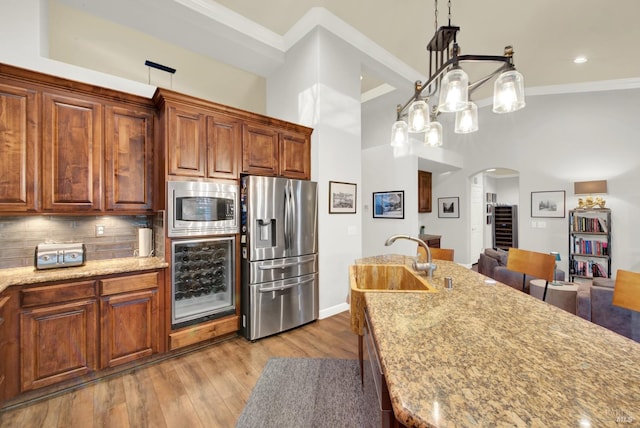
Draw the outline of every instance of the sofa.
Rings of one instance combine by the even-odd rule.
[[[633,330],[640,331],[640,322],[632,318],[632,311],[612,305],[613,292],[615,284],[615,279],[611,278],[594,278],[591,283],[584,283],[579,285],[577,300],[577,309],[576,314],[581,317],[631,339]]]
[[[640,326],[639,317],[633,318],[632,311],[612,305],[613,292],[616,280],[612,278],[593,278],[592,281],[578,283],[578,287],[576,303],[576,315],[633,340],[633,333],[635,330],[636,338],[640,335]],[[480,256],[477,266],[478,272],[517,289],[522,291],[522,273],[511,271],[506,268],[508,252],[504,250],[488,248]],[[557,281],[565,281],[565,272],[557,268],[555,277]],[[529,281],[536,278],[527,275],[525,292],[529,294]]]
[[[495,280],[510,286],[518,290],[522,290],[523,277],[522,273],[509,270],[506,267],[508,256],[508,251],[497,249],[487,248],[480,255],[477,266],[478,272]],[[564,281],[565,275],[564,271],[556,269],[555,279],[558,281]],[[529,294],[529,283],[531,279],[537,279],[534,277],[526,274],[525,281],[525,287],[524,292]]]

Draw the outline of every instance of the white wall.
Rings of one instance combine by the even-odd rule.
[[[348,267],[356,259],[361,257],[360,243],[362,238],[360,225],[362,214],[360,123],[361,111],[359,99],[360,95],[360,62],[352,47],[319,27],[286,53],[284,65],[267,79],[267,109],[269,115],[315,128],[312,137],[312,179],[318,182],[319,230],[320,317],[324,318],[349,308],[346,302],[349,289],[348,276]],[[329,214],[328,195],[329,181],[356,183],[358,189],[356,214]]]
[[[442,235],[447,247],[453,246],[457,253],[467,253],[468,222],[465,202],[468,198],[468,178],[479,171],[492,167],[504,167],[519,171],[518,205],[519,209],[519,247],[541,252],[560,251],[562,258],[559,267],[567,271],[568,233],[567,218],[544,218],[545,228],[531,227],[531,191],[566,190],[566,210],[577,206],[577,199],[573,194],[573,182],[595,179],[608,179],[607,207],[612,208],[612,266],[614,273],[616,269],[640,270],[640,229],[634,227],[636,213],[640,211],[640,153],[636,139],[640,132],[640,89],[606,91],[528,96],[526,109],[507,115],[494,115],[487,106],[480,108],[479,117],[480,130],[476,133],[458,137],[446,128],[445,145],[464,156],[464,168],[445,175],[434,175],[433,198],[459,195],[461,199],[460,220],[438,219],[435,212],[419,219],[428,222],[427,231],[433,230]],[[392,122],[371,124],[367,117],[363,117],[364,126],[375,126],[380,132],[389,128]],[[366,167],[383,171],[381,164]],[[394,106],[389,104],[388,109],[394,111]],[[365,235],[373,231],[363,229]]]
[[[266,82],[264,78],[180,48],[144,34],[48,0],[1,0],[3,4],[0,16],[0,62],[28,69],[151,98],[157,86],[170,87],[174,90],[258,113],[265,114]],[[171,81],[164,72],[153,69],[149,80],[149,68],[143,64],[147,59],[178,69]]]

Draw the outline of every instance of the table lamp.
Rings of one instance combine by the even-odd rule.
[[[561,257],[559,253],[560,252],[553,251],[549,253],[554,256],[556,261],[555,265],[554,266],[554,274],[553,279],[551,282],[552,285],[561,285],[557,283],[556,282],[557,262],[560,261],[561,261]]]

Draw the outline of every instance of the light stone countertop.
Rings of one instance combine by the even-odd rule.
[[[640,344],[500,283],[486,284],[484,276],[452,262],[436,260],[438,266],[431,284],[438,288],[438,293],[365,293],[365,300],[396,418],[409,427],[489,427],[502,426],[541,427],[599,427],[640,425]],[[379,263],[402,264],[403,256],[378,256],[356,261],[363,264]],[[453,277],[453,290],[443,289],[444,276]]]
[[[37,270],[33,267],[24,267],[0,269],[0,293],[10,286],[49,282],[56,281],[78,279],[97,276],[166,268],[169,264],[162,259],[156,257],[140,258],[121,258],[105,260],[88,261],[82,266]]]

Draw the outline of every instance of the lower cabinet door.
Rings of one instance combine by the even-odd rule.
[[[159,343],[158,332],[159,318],[157,289],[114,295],[100,298],[101,320],[101,368],[112,367],[152,355],[157,352]]]
[[[23,310],[20,314],[21,360],[21,390],[25,391],[39,388],[74,378],[96,370],[97,366],[97,303],[94,299]]]

